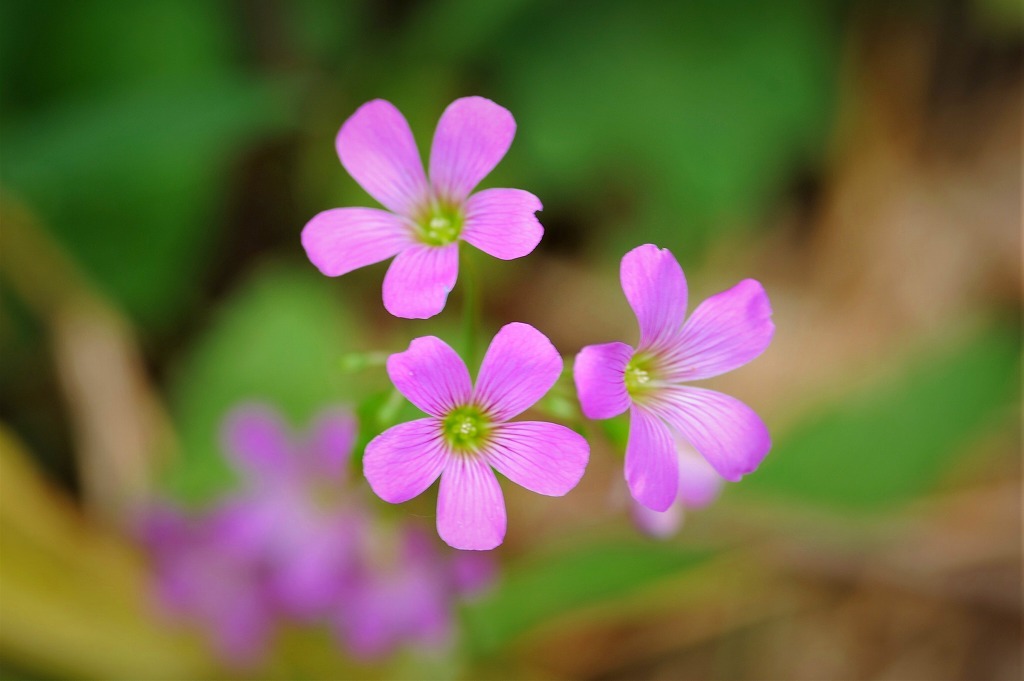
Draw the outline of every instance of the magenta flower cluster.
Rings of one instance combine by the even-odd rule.
[[[145,521],[144,537],[152,558],[160,603],[177,617],[203,624],[224,659],[239,666],[258,662],[279,622],[322,623],[332,627],[340,643],[356,658],[376,658],[404,645],[436,648],[452,640],[456,600],[486,585],[495,567],[483,556],[458,552],[448,556],[418,527],[411,525],[385,526],[375,520],[347,474],[357,429],[349,412],[337,408],[320,415],[304,438],[294,437],[277,413],[265,406],[249,405],[234,410],[223,427],[224,446],[241,481],[240,488],[208,509],[190,513],[168,504],[154,508]]]
[[[698,305],[687,319],[687,280],[672,253],[647,243],[624,255],[621,266],[622,289],[638,320],[641,338],[635,347],[619,341],[584,347],[574,360],[573,375],[582,412],[589,419],[607,419],[629,411],[630,429],[625,458],[625,475],[642,527],[661,535],[679,526],[682,508],[698,508],[715,498],[724,480],[735,481],[756,469],[771,447],[767,427],[749,407],[729,395],[687,384],[736,369],[763,353],[775,332],[768,299],[760,283],[748,279]],[[454,101],[443,113],[433,139],[428,174],[424,172],[408,123],[392,104],[378,99],[362,106],[341,126],[336,147],[344,168],[386,209],[340,208],[319,213],[304,228],[301,240],[309,258],[323,273],[333,277],[394,256],[383,283],[384,307],[398,317],[424,318],[439,314],[457,280],[459,242],[464,241],[501,260],[529,255],[544,233],[534,214],[542,207],[535,195],[516,189],[473,190],[507,153],[516,129],[511,113],[485,98],[470,97]],[[375,493],[390,503],[401,503],[424,492],[438,477],[437,528],[442,539],[455,548],[482,550],[500,545],[507,529],[504,502],[494,471],[523,487],[545,495],[562,496],[577,485],[589,460],[589,444],[566,426],[538,421],[511,421],[542,398],[561,376],[563,360],[547,338],[529,324],[511,323],[501,329],[491,343],[474,384],[464,363],[452,348],[436,337],[419,337],[387,361],[387,371],[397,390],[428,416],[390,428],[371,441],[364,455],[364,473]]]

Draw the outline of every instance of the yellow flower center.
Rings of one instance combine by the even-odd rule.
[[[480,408],[470,405],[455,408],[445,416],[442,422],[442,430],[444,438],[453,450],[461,452],[474,452],[478,450],[485,444],[492,429],[492,421]]]
[[[627,390],[631,396],[635,396],[650,388],[650,384],[654,377],[653,376],[652,358],[640,356],[634,356],[627,365],[625,371],[625,382]]]
[[[423,243],[434,246],[445,246],[455,242],[461,234],[464,222],[464,215],[460,207],[441,204],[434,200],[417,223],[419,230],[418,236]]]

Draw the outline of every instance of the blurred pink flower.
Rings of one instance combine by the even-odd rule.
[[[263,557],[270,573],[269,585],[280,605],[292,615],[309,617],[324,613],[350,574],[355,541],[364,521],[364,512],[354,491],[348,487],[348,468],[356,435],[356,422],[347,410],[336,408],[321,413],[303,438],[293,435],[278,413],[267,406],[252,404],[235,408],[227,418],[222,429],[223,446],[235,468],[243,478],[244,486],[238,491],[236,504],[246,509],[250,521],[261,532]]]
[[[678,496],[680,475],[674,440],[676,435],[692,445],[725,480],[735,481],[757,468],[772,446],[766,426],[748,405],[716,391],[687,386],[683,382],[713,377],[738,368],[763,353],[775,333],[770,304],[761,284],[749,279],[702,302],[686,320],[687,288],[682,268],[669,251],[649,244],[635,248],[623,257],[620,276],[623,290],[639,322],[640,342],[636,349],[619,342],[584,347],[575,359],[574,376],[582,409],[588,419],[612,418],[630,409],[631,427],[626,451],[625,476],[634,499],[653,511],[666,511]]]
[[[634,500],[632,506],[633,517],[638,527],[648,534],[658,537],[667,537],[676,533],[683,524],[686,511],[704,508],[714,502],[721,492],[724,481],[703,457],[685,442],[677,442],[676,447],[679,465],[678,492],[675,500],[665,512],[652,510]]]
[[[355,434],[355,422],[349,413],[338,408],[321,414],[305,438],[294,438],[276,412],[262,405],[240,406],[227,417],[221,434],[229,459],[243,479],[241,488],[222,498],[211,508],[191,515],[167,505],[154,507],[144,520],[143,539],[149,549],[155,573],[157,593],[162,603],[181,618],[199,622],[209,631],[223,657],[234,664],[246,664],[258,660],[278,620],[285,615],[309,620],[329,614],[353,575],[355,544],[364,519],[362,509],[344,487]]]
[[[245,509],[226,502],[203,514],[191,516],[169,505],[160,505],[150,510],[143,522],[143,540],[149,550],[155,574],[157,596],[161,605],[177,618],[195,621],[205,628],[222,658],[236,666],[247,666],[259,661],[272,633],[276,614],[259,548],[259,529],[250,522],[251,518]]]
[[[389,375],[397,390],[431,417],[401,424],[382,433],[368,444],[363,460],[365,476],[376,494],[389,503],[401,503],[421,494],[440,476],[437,509],[437,527],[440,537],[455,549],[490,550],[502,543],[506,529],[506,515],[503,497],[492,467],[514,482],[537,493],[561,497],[574,487],[582,476],[589,457],[589,445],[580,435],[561,425],[544,422],[508,422],[540,399],[556,382],[562,370],[562,359],[550,341],[532,326],[514,322],[501,328],[486,352],[474,389],[467,367],[453,349],[439,339],[431,336],[414,339],[406,351],[392,355],[386,364]]]
[[[466,97],[452,102],[442,114],[433,138],[428,179],[407,121],[391,103],[376,99],[361,106],[342,126],[335,142],[341,162],[354,179],[388,210],[368,208],[337,208],[318,213],[304,228],[301,241],[311,262],[327,276],[336,276],[396,256],[383,280],[383,305],[394,316],[409,318],[428,318],[441,312],[458,275],[458,241],[464,241],[497,258],[505,260],[522,257],[533,251],[544,232],[534,213],[543,207],[535,195],[519,189],[488,189],[471,195],[472,191],[498,163],[511,145],[516,126],[513,116],[504,108],[483,97]]]
[[[445,648],[452,643],[455,626],[454,615],[455,603],[460,597],[474,595],[492,584],[496,567],[488,554],[458,552],[454,555],[443,553],[422,529],[411,524],[367,533],[358,560],[358,571],[334,617],[335,627],[349,651],[358,658],[378,658],[391,652],[400,646],[411,645],[429,649]]]
[[[144,521],[143,538],[152,559],[158,597],[171,613],[204,626],[225,660],[240,667],[259,662],[279,621],[332,622],[343,645],[357,657],[379,657],[407,644],[431,647],[446,645],[451,636],[457,599],[489,585],[496,569],[487,556],[444,555],[422,530],[406,525],[383,525],[371,519],[363,496],[348,479],[347,471],[356,432],[353,416],[341,408],[323,412],[303,438],[293,435],[273,408],[252,404],[234,409],[223,424],[222,437],[225,450],[242,479],[240,488],[221,498],[212,508],[189,515],[167,504],[154,507]]]

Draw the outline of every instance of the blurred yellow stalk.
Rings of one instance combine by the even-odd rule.
[[[0,195],[0,211],[4,232],[4,257],[0,272],[26,304],[49,329],[54,357],[73,429],[78,469],[84,500],[91,513],[122,528],[151,497],[155,466],[159,456],[168,454],[173,444],[172,432],[162,406],[150,384],[143,359],[129,322],[91,283],[59,245],[37,221],[28,208],[5,194]]]
[[[69,499],[48,484],[33,467],[25,450],[6,427],[0,424],[0,656],[28,669],[71,678],[124,679],[160,678],[181,679],[205,676],[211,664],[197,643],[163,627],[148,595],[145,567],[141,556],[123,539],[80,514]]]

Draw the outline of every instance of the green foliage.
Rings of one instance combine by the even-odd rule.
[[[780,441],[759,470],[733,489],[733,494],[766,494],[850,510],[886,509],[932,489],[950,462],[966,442],[997,415],[1008,410],[1017,395],[1014,377],[1018,375],[1019,334],[1014,330],[996,328],[954,351],[916,361],[904,375],[896,376],[889,385],[873,387],[841,403],[824,407]]]
[[[1024,30],[1024,13],[1019,2],[1012,0],[974,0],[971,4],[974,16],[973,18],[982,28],[990,33],[1008,40],[1018,40]]]
[[[215,493],[231,480],[220,449],[218,431],[222,419],[231,408],[244,401],[263,401],[281,410],[297,430],[303,428],[318,411],[333,403],[353,404],[359,390],[349,377],[336,369],[338,356],[358,342],[355,326],[329,295],[330,283],[317,274],[286,269],[263,269],[218,309],[210,325],[184,359],[171,385],[172,410],[180,433],[182,459],[173,471],[172,489],[184,499],[197,500]]]
[[[231,26],[228,4],[196,0],[152,0],[141,3],[126,3],[119,0],[98,0],[60,3],[59,7],[30,0],[6,0],[0,6],[0,37],[0,67],[9,96],[0,104],[5,114],[23,114],[66,101],[163,85],[184,85],[213,76],[230,74],[241,45]]]
[[[695,2],[634,3],[590,2],[582,12],[579,6],[543,4],[520,17],[519,31],[509,31],[498,45],[503,57],[496,67],[521,129],[518,175],[532,175],[548,203],[573,203],[585,221],[616,228],[608,248],[612,253],[645,241],[692,249],[706,242],[713,229],[755,218],[799,165],[816,162],[830,123],[838,61],[839,3],[762,1],[729,3],[702,0]]]
[[[656,580],[698,566],[714,554],[708,551],[634,538],[629,540],[621,539],[571,547],[545,555],[535,555],[527,562],[511,566],[504,572],[500,588],[465,609],[464,618],[468,648],[479,657],[492,653],[529,629],[553,618],[579,608],[623,597]]]
[[[601,421],[599,423],[601,430],[611,443],[620,456],[624,456],[625,450],[628,444],[628,439],[630,423],[630,412],[628,411],[623,414],[613,418]]]
[[[63,11],[45,13],[47,31],[28,30],[27,26],[40,19],[29,4],[7,10],[14,27],[23,24],[15,41],[36,40],[22,46],[19,63],[5,53],[0,69],[12,75],[11,87],[22,96],[4,108],[2,183],[24,198],[98,283],[146,327],[165,327],[178,319],[185,303],[193,302],[217,241],[217,218],[222,216],[228,196],[224,181],[240,149],[255,139],[288,126],[294,117],[285,84],[256,80],[232,65],[231,31],[216,4],[196,2],[98,3],[62,4]]]

